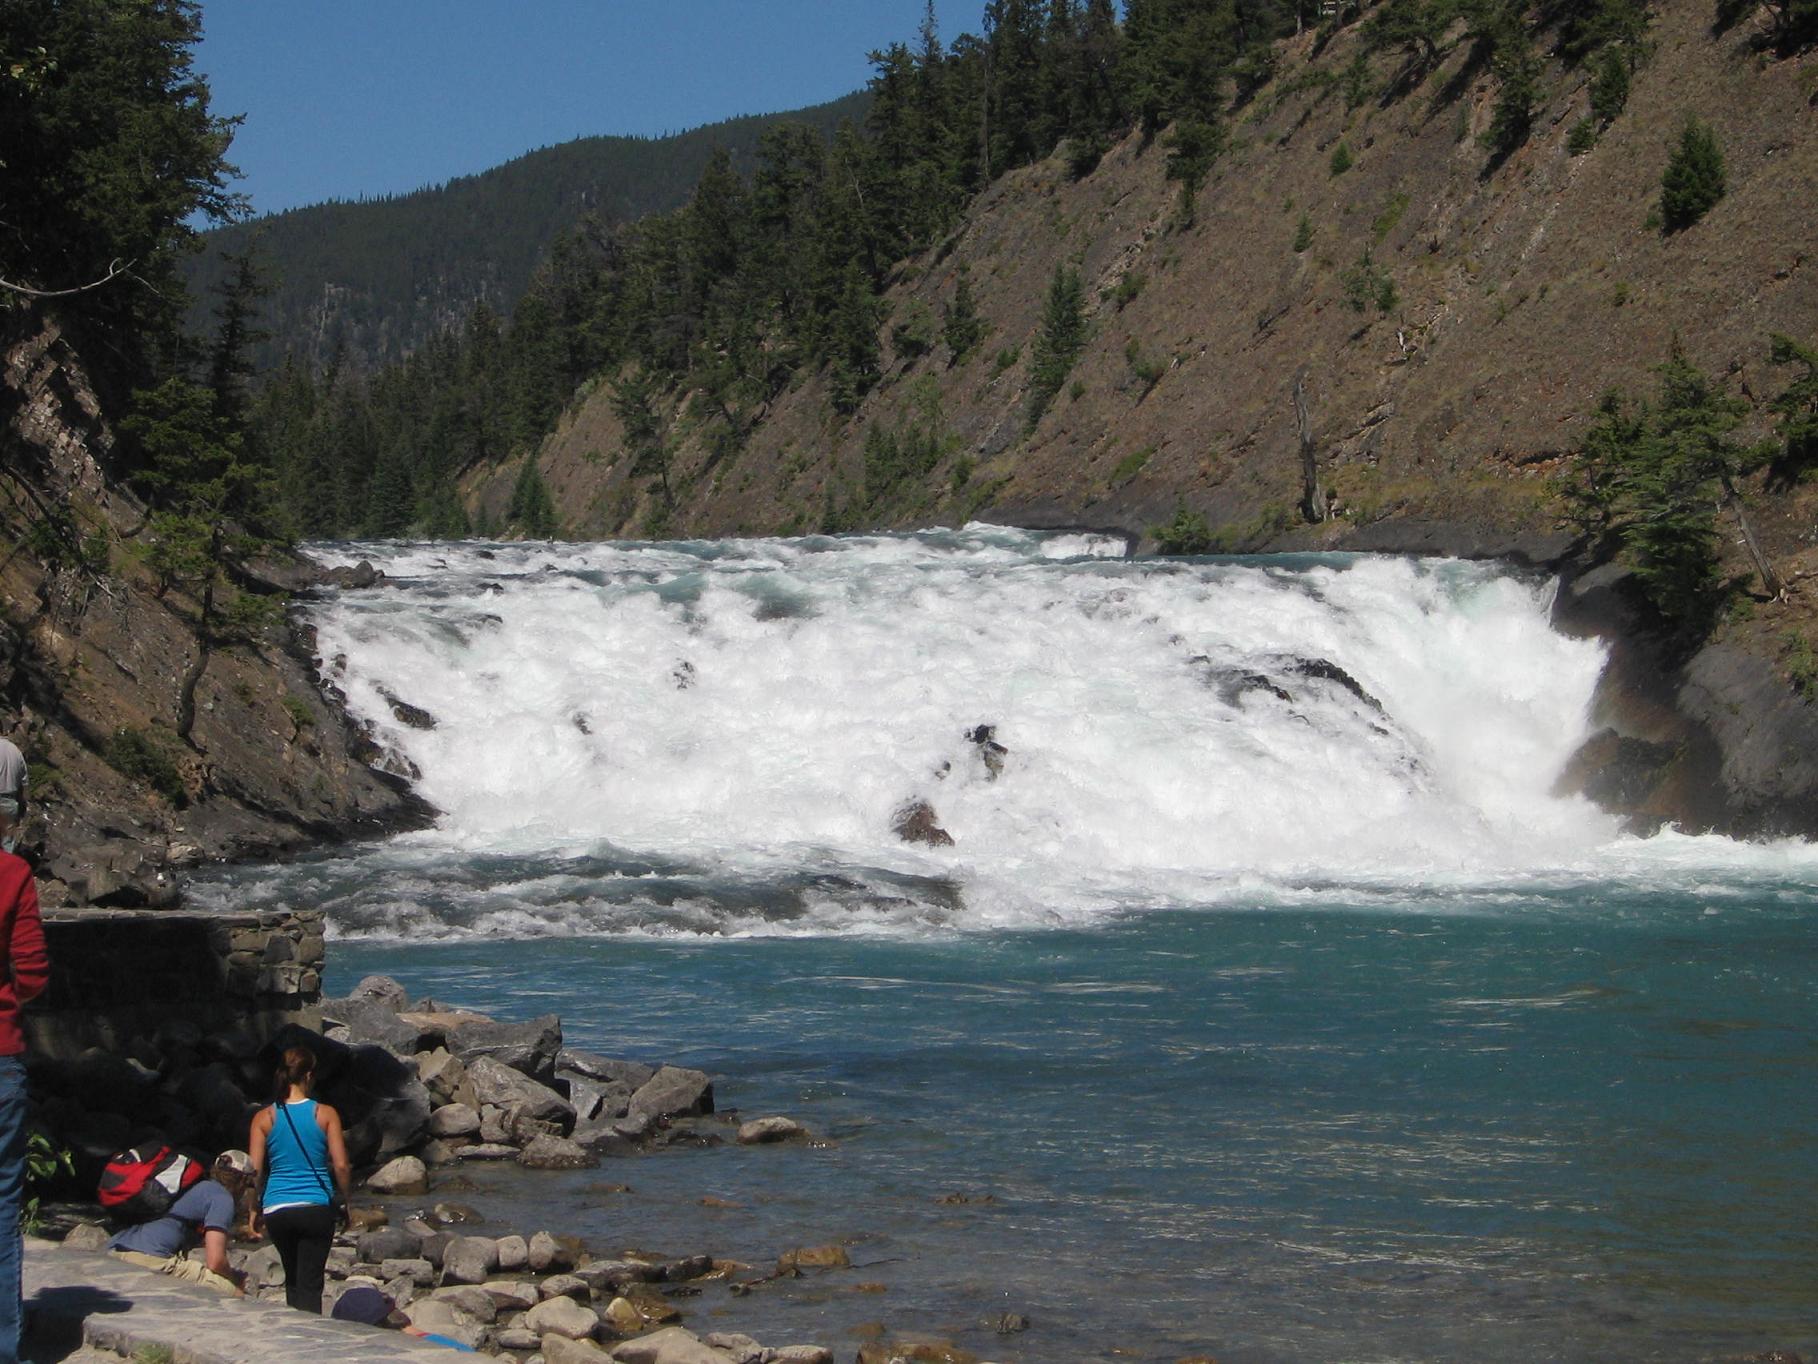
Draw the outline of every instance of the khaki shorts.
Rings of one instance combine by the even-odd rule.
[[[241,1291],[232,1281],[211,1271],[204,1262],[190,1259],[182,1255],[160,1257],[140,1252],[119,1249],[109,1252],[116,1258],[172,1277],[184,1282],[203,1286],[219,1292],[236,1295]]]

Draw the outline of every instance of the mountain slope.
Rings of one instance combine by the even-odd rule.
[[[319,368],[340,351],[344,362],[362,371],[409,353],[442,327],[461,322],[480,301],[504,313],[516,302],[553,238],[587,212],[622,222],[673,208],[688,197],[715,147],[726,148],[738,168],[749,171],[760,136],[778,123],[795,121],[829,133],[844,119],[862,120],[868,96],[855,94],[834,102],[786,113],[738,118],[661,138],[589,137],[532,152],[486,172],[392,198],[309,206],[214,231],[187,273],[193,296],[192,330],[209,331],[214,292],[229,274],[226,258],[255,242],[276,284],[263,312],[271,337],[255,353],[264,368],[290,355]]]

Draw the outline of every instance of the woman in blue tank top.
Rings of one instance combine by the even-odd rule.
[[[265,1229],[278,1251],[285,1275],[287,1303],[294,1309],[321,1315],[326,1260],[335,1232],[337,1206],[346,1210],[350,1196],[351,1172],[338,1111],[311,1098],[316,1058],[309,1049],[299,1046],[285,1050],[275,1075],[275,1102],[254,1116],[248,1149],[259,1181],[261,1215]]]

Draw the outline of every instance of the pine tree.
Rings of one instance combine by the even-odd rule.
[[[1084,289],[1079,271],[1059,264],[1052,276],[1041,327],[1032,359],[1026,426],[1032,432],[1054,397],[1060,390],[1085,344],[1087,331],[1084,308]]]
[[[1678,143],[1663,174],[1660,214],[1664,230],[1670,233],[1689,228],[1725,195],[1726,189],[1724,160],[1714,130],[1688,115]]]
[[[962,266],[959,271],[953,299],[946,305],[943,326],[943,338],[949,350],[949,365],[960,364],[983,338],[986,328],[984,321],[977,311],[970,281],[970,267]]]

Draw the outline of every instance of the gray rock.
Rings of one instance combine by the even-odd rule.
[[[424,1143],[418,1150],[417,1154],[427,1166],[433,1167],[458,1162],[461,1158],[460,1153],[470,1142],[462,1139],[446,1142],[438,1138],[432,1138]]]
[[[367,1179],[366,1187],[380,1194],[397,1195],[427,1193],[429,1185],[427,1168],[422,1160],[415,1156],[400,1156],[391,1160]]]
[[[508,1141],[510,1134],[510,1128],[505,1111],[496,1104],[483,1104],[480,1109],[482,1124],[479,1134],[483,1142],[498,1144]]]
[[[587,1284],[592,1292],[599,1293],[607,1289],[616,1289],[626,1285],[661,1281],[663,1272],[661,1265],[635,1260],[614,1260],[610,1261],[595,1261],[575,1269],[572,1274]]]
[[[549,1276],[538,1285],[540,1295],[545,1298],[560,1296],[571,1297],[584,1302],[591,1298],[591,1290],[587,1281],[576,1274],[558,1273]]]
[[[388,1260],[409,1260],[417,1258],[422,1254],[422,1240],[403,1227],[383,1227],[360,1234],[356,1241],[357,1253],[361,1261],[380,1264]]]
[[[667,1262],[662,1267],[662,1278],[668,1282],[684,1282],[698,1278],[711,1272],[713,1268],[712,1258],[701,1253]]]
[[[704,1343],[728,1356],[733,1364],[769,1364],[770,1356],[768,1351],[750,1336],[732,1333],[711,1333],[704,1337]]]
[[[616,1120],[610,1125],[610,1130],[625,1140],[635,1143],[647,1137],[657,1120],[652,1114],[645,1112],[630,1112],[624,1118]]]
[[[522,1327],[510,1327],[498,1331],[495,1336],[495,1342],[500,1349],[514,1353],[527,1353],[537,1351],[540,1345],[540,1339],[534,1332]]]
[[[479,1323],[490,1324],[497,1319],[498,1305],[494,1297],[486,1288],[474,1284],[440,1288],[432,1295],[434,1299],[449,1303],[467,1317]]]
[[[633,1088],[619,1081],[599,1082],[577,1074],[558,1069],[556,1077],[558,1085],[564,1086],[569,1100],[576,1110],[578,1123],[595,1123],[606,1122],[624,1116],[628,1111]]]
[[[794,1345],[772,1349],[769,1356],[769,1364],[835,1364],[835,1356],[832,1350],[812,1345]]]
[[[704,1073],[694,1070],[665,1066],[633,1094],[629,1108],[629,1115],[643,1114],[658,1120],[677,1116],[711,1114],[714,1110],[712,1081]]]
[[[443,1049],[439,1048],[431,1052],[419,1054],[416,1059],[419,1077],[437,1104],[463,1103],[477,1110],[479,1103],[477,1095],[468,1079],[465,1062]]]
[[[633,1091],[645,1084],[656,1072],[656,1068],[639,1062],[610,1058],[579,1050],[565,1047],[558,1054],[556,1066],[558,1072],[570,1072],[601,1084],[618,1083]]]
[[[349,997],[342,999],[326,999],[322,1001],[322,1014],[325,1024],[346,1028],[350,1042],[379,1045],[401,1056],[411,1055],[415,1050],[419,1034],[417,1029],[399,1019],[396,1010],[372,998]]]
[[[442,1254],[442,1276],[444,1284],[463,1285],[476,1285],[484,1282],[497,1266],[497,1247],[492,1238],[476,1236],[458,1236],[451,1239]]]
[[[528,1311],[525,1322],[526,1327],[541,1336],[555,1335],[574,1340],[588,1339],[599,1326],[599,1315],[590,1309],[565,1296],[546,1299]]]
[[[436,1273],[435,1268],[426,1258],[402,1258],[380,1261],[380,1277],[387,1280],[407,1278],[417,1286],[427,1287],[435,1283]]]
[[[519,1153],[517,1148],[509,1144],[502,1143],[478,1143],[459,1148],[458,1158],[463,1161],[486,1161],[515,1159]]]
[[[525,1238],[517,1234],[510,1234],[497,1239],[497,1268],[499,1272],[508,1274],[524,1271],[529,1265],[528,1247]]]
[[[65,1248],[73,1250],[94,1251],[104,1250],[111,1235],[106,1228],[96,1224],[82,1223],[70,1229],[62,1243]]]
[[[409,997],[402,985],[390,977],[375,974],[364,977],[350,990],[347,998],[357,1000],[369,1000],[397,1012],[407,1007]]]
[[[537,1231],[526,1244],[529,1268],[537,1273],[557,1272],[571,1268],[573,1264],[573,1257],[568,1248],[547,1231]]]
[[[538,1284],[525,1281],[503,1281],[493,1280],[483,1285],[483,1289],[491,1296],[498,1311],[507,1314],[524,1312],[535,1306],[545,1295],[541,1292]]]
[[[807,1131],[791,1119],[779,1115],[754,1119],[744,1123],[738,1128],[737,1138],[738,1144],[751,1145],[806,1139],[808,1135]]]
[[[546,1085],[553,1080],[557,1055],[562,1049],[561,1023],[556,1015],[546,1015],[523,1024],[491,1021],[463,1023],[448,1029],[448,1049],[471,1067],[477,1058],[492,1058]]]
[[[616,1346],[610,1352],[611,1358],[621,1364],[729,1364],[729,1356],[713,1348],[692,1333],[680,1327],[667,1327]]]
[[[463,1103],[447,1103],[432,1111],[428,1129],[437,1138],[460,1138],[477,1136],[481,1127],[480,1115],[475,1109]]]
[[[551,1135],[544,1135],[533,1138],[517,1156],[518,1163],[526,1168],[551,1170],[591,1168],[598,1165],[600,1159],[593,1152],[568,1139]]]
[[[489,1055],[480,1055],[468,1062],[468,1074],[483,1105],[493,1105],[511,1118],[525,1117],[555,1124],[565,1133],[573,1128],[576,1112],[567,1100],[553,1090]]]
[[[571,1340],[561,1336],[551,1335],[543,1338],[542,1349],[544,1364],[611,1364],[615,1357],[589,1341]]]

